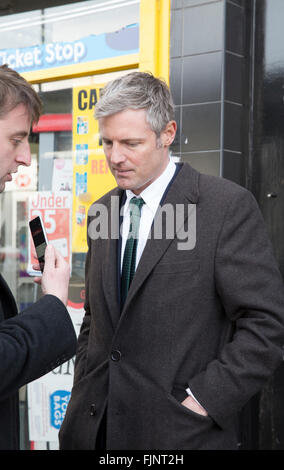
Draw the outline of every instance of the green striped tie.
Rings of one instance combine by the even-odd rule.
[[[124,253],[123,263],[122,270],[121,287],[121,291],[122,305],[125,302],[131,282],[135,273],[136,257],[139,229],[141,214],[141,209],[144,203],[144,199],[140,198],[133,197],[130,202],[130,226],[127,240]]]

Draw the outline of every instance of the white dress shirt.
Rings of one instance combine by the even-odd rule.
[[[121,253],[121,272],[122,270],[123,258],[130,225],[130,213],[129,206],[130,200],[134,197],[142,197],[145,203],[142,207],[141,212],[141,216],[139,230],[139,235],[136,256],[136,270],[140,260],[150,232],[153,220],[163,195],[168,185],[173,177],[176,170],[176,164],[169,158],[169,162],[163,173],[147,187],[137,196],[130,190],[126,190],[126,199],[123,210],[122,240]],[[188,387],[185,391],[201,406]]]
[[[136,257],[136,270],[151,230],[152,223],[162,197],[176,170],[176,165],[171,159],[169,162],[164,172],[137,196],[130,190],[126,190],[126,199],[123,211],[122,241],[121,252],[121,269],[122,271],[122,266],[125,247],[128,235],[130,223],[130,213],[129,206],[130,200],[134,197],[142,197],[145,203],[143,206],[142,205],[137,248]]]

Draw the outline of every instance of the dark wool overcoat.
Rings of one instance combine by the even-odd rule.
[[[37,302],[20,314],[17,314],[17,307],[11,291],[2,276],[0,275],[0,409],[0,450],[17,450],[19,446],[19,414],[18,389],[25,384],[42,376],[72,357],[75,353],[77,340],[71,319],[64,305],[57,297],[50,295],[45,295]]]
[[[284,337],[284,299],[283,282],[276,264],[261,214],[252,194],[245,189],[227,180],[201,174],[186,164],[181,164],[180,170],[167,190],[162,206],[196,204],[196,242],[194,248],[186,250],[177,245],[182,239],[187,222],[176,224],[176,236],[151,237],[147,242],[133,280],[124,307],[120,309],[119,290],[120,241],[110,234],[96,239],[89,229],[89,246],[86,263],[86,311],[80,334],[77,352],[74,385],[66,415],[60,431],[60,449],[94,449],[99,426],[106,409],[106,449],[233,449],[237,447],[236,416],[251,397],[258,392],[282,360]],[[187,386],[209,414],[203,417],[181,405]],[[106,206],[110,219],[115,219],[113,207],[115,196],[123,197],[123,191],[116,188],[98,201],[97,209],[102,213],[102,205]],[[89,215],[89,228],[95,220],[96,206],[92,206]]]

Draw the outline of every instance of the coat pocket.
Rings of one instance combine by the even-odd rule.
[[[181,401],[171,394],[168,394],[168,398],[173,404],[175,406],[180,409],[180,410],[191,418],[193,418],[199,420],[199,419],[208,421],[208,420],[212,422],[212,418],[209,415],[205,416],[198,413],[194,411],[183,405]]]
[[[172,395],[168,392],[167,396],[168,408],[168,428],[170,431],[171,440],[170,444],[170,448],[183,450],[185,449],[192,450],[207,449],[207,443],[211,441],[216,432],[216,425],[210,416],[203,416],[189,409],[183,405]],[[213,450],[214,446],[211,447]]]
[[[160,263],[155,267],[154,272],[156,274],[168,274],[189,273],[193,273],[198,272],[200,268],[200,264],[199,260],[193,259],[194,260],[184,262],[180,262],[176,263],[177,262],[169,263]]]

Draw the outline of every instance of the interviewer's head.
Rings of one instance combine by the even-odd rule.
[[[31,155],[29,141],[29,136],[32,123],[39,121],[41,110],[41,102],[36,92],[28,82],[15,71],[4,65],[0,67],[0,171],[0,192],[4,191],[6,183],[12,181],[12,175],[17,172],[19,166],[29,166],[31,163]]]
[[[31,117],[31,122],[33,123],[38,121],[42,110],[42,105],[39,96],[30,84],[20,75],[14,70],[5,65],[1,65],[0,68],[0,119],[1,119],[19,104],[23,104],[25,106]]]

